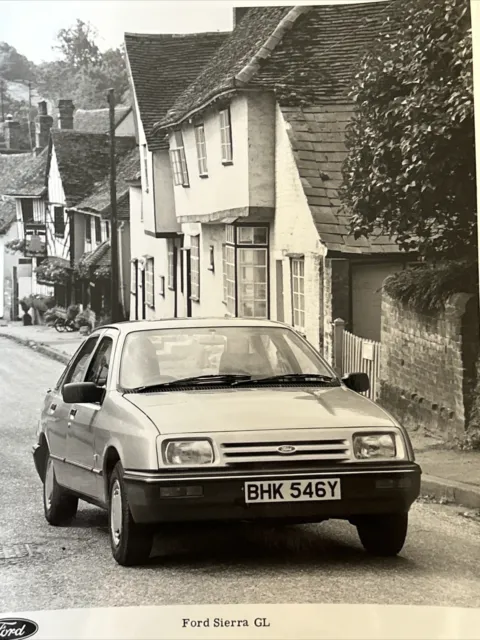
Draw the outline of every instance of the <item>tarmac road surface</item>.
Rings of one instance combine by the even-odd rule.
[[[161,548],[158,541],[150,565],[128,570],[117,565],[111,557],[105,512],[82,503],[76,520],[67,528],[50,528],[43,516],[41,483],[34,468],[31,452],[39,411],[45,391],[60,377],[63,365],[4,338],[0,339],[0,612],[59,608],[180,604],[273,603],[373,603],[478,607],[480,603],[480,522],[462,517],[462,509],[442,505],[417,503],[412,510],[409,537],[401,555],[394,559],[372,559],[364,553],[354,528],[347,523],[333,521],[319,525],[269,530],[258,526],[200,527],[168,535]]]

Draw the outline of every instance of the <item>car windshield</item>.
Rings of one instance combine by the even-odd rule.
[[[229,376],[233,379],[250,377],[255,380],[285,375],[294,377],[303,375],[324,376],[329,379],[336,375],[295,332],[282,327],[225,327],[205,328],[186,327],[175,329],[155,329],[131,332],[125,339],[121,360],[119,383],[122,388],[128,390],[158,385],[201,376]]]

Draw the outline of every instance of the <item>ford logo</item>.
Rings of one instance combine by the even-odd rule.
[[[296,448],[295,446],[288,445],[284,445],[277,448],[277,451],[282,454],[286,455],[295,453],[297,449]]]
[[[38,625],[34,622],[26,619],[18,618],[7,618],[5,619],[0,619],[0,640],[7,640],[26,639],[35,635],[38,630]]]

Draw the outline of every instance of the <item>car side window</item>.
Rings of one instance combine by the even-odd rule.
[[[90,364],[85,378],[85,382],[93,382],[100,387],[106,386],[113,348],[113,340],[109,337],[102,338],[102,340]]]
[[[98,336],[92,336],[86,340],[85,344],[78,354],[70,369],[66,373],[62,386],[69,383],[81,382],[85,373],[86,368],[91,355],[98,341]]]

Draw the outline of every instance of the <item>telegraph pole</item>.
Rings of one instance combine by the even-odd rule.
[[[115,142],[115,114],[114,89],[109,89],[107,93],[107,98],[109,106],[110,134],[110,206],[111,216],[110,220],[111,226],[110,240],[111,248],[111,306],[112,322],[118,322],[122,320],[120,311],[119,298],[119,280],[118,271],[119,267],[118,256],[118,239],[117,220],[116,197],[116,165]]]

